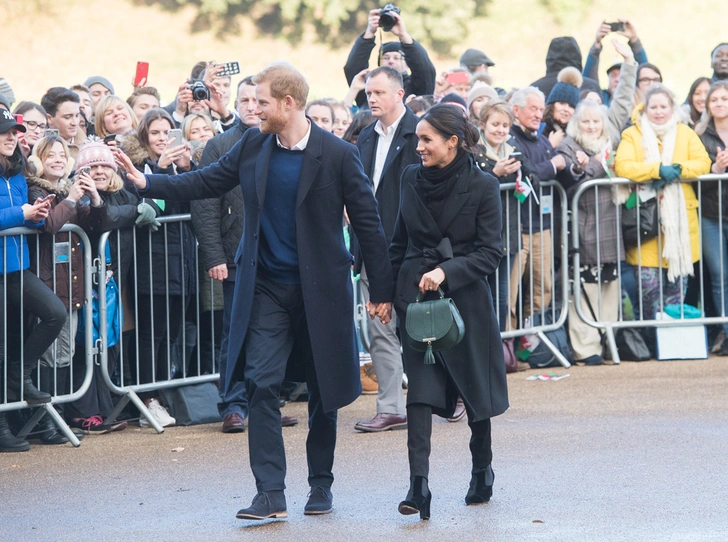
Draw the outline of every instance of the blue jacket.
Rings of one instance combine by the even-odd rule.
[[[25,226],[31,228],[39,228],[43,222],[37,223],[25,220],[22,205],[28,203],[28,190],[25,176],[20,172],[13,175],[15,167],[8,174],[0,170],[0,230]],[[8,273],[27,269],[29,265],[29,255],[26,238],[19,236],[1,236],[0,241],[0,274]]]

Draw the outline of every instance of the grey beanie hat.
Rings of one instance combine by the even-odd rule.
[[[84,82],[84,86],[88,88],[95,84],[100,84],[109,90],[111,94],[115,94],[114,88],[110,81],[102,76],[91,76]]]
[[[8,103],[9,101],[8,110],[15,101],[15,96],[13,91],[8,82],[4,78],[0,77],[0,93],[3,94]]]

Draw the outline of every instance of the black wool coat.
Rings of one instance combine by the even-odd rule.
[[[296,236],[302,292],[313,358],[324,409],[330,412],[353,402],[361,393],[359,362],[353,317],[353,291],[350,275],[352,258],[344,243],[342,226],[344,205],[359,240],[370,281],[372,303],[391,302],[393,295],[392,272],[383,231],[372,192],[355,147],[322,130],[312,123],[309,141],[305,150],[295,209]],[[261,210],[264,204],[270,156],[276,143],[276,135],[262,134],[257,128],[250,128],[233,148],[217,162],[203,169],[177,175],[149,175],[145,196],[186,200],[218,197],[239,185],[243,191],[244,217],[243,235],[235,257],[236,269],[236,285],[231,317],[231,329],[228,347],[228,359],[237,361],[227,365],[227,382],[232,382],[235,374],[244,374],[245,357],[243,345],[249,324],[258,264]]]
[[[401,206],[394,237],[389,252],[396,281],[395,306],[399,316],[402,336],[406,337],[406,309],[409,304],[415,302],[422,274],[439,266],[445,272],[446,278],[442,286],[446,296],[453,298],[465,323],[465,338],[454,348],[434,354],[437,361],[434,365],[424,365],[424,353],[415,351],[403,340],[404,359],[409,381],[407,404],[429,404],[438,415],[447,416],[453,412],[458,391],[475,414],[475,422],[503,414],[508,407],[506,373],[500,334],[490,290],[485,277],[495,271],[501,259],[501,210],[498,180],[481,171],[471,160],[446,199],[441,217],[436,223],[415,188],[418,165],[405,169],[402,180]]]

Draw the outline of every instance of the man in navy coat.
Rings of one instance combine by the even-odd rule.
[[[386,323],[390,320],[393,283],[385,238],[374,198],[356,148],[317,127],[304,114],[309,87],[301,74],[287,63],[270,64],[254,78],[261,128],[247,130],[239,142],[216,163],[200,170],[174,176],[139,174],[121,152],[116,156],[128,176],[146,197],[185,200],[218,197],[239,184],[244,196],[244,231],[236,256],[236,281],[228,349],[229,360],[227,382],[233,381],[232,375],[244,375],[249,401],[249,438],[250,460],[258,491],[250,507],[238,511],[238,519],[287,518],[285,487],[286,462],[280,422],[279,389],[285,375],[288,359],[295,346],[295,363],[304,369],[309,393],[309,433],[306,446],[311,490],[304,512],[308,515],[329,513],[332,508],[333,457],[336,438],[337,409],[352,403],[361,392],[353,313],[353,295],[350,278],[352,258],[345,245],[342,230],[344,205],[357,236],[370,279],[369,313]]]

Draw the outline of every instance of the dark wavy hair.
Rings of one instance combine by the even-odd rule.
[[[145,149],[151,159],[153,159],[154,154],[149,146],[149,128],[152,122],[156,120],[166,120],[169,124],[171,129],[175,128],[176,125],[173,119],[167,111],[161,108],[154,108],[148,110],[141,119],[136,129],[140,145]]]
[[[690,116],[691,119],[694,124],[697,125],[701,118],[702,114],[696,110],[693,104],[693,97],[697,90],[698,86],[705,82],[706,82],[710,85],[712,84],[712,80],[707,77],[698,77],[692,84],[689,90],[685,103],[689,106]],[[706,109],[707,107],[707,94],[706,96]]]
[[[458,106],[446,103],[436,105],[427,110],[420,119],[420,122],[427,121],[438,134],[446,140],[453,136],[456,136],[460,147],[466,151],[471,153],[476,152],[479,141],[479,130],[469,120],[464,117],[462,109]]]

